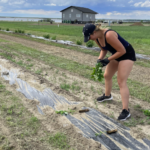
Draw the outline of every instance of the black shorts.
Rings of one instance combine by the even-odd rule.
[[[136,61],[136,57],[135,52],[131,44],[129,44],[129,45],[126,49],[126,53],[122,56],[116,59],[118,62],[124,60],[129,60]]]

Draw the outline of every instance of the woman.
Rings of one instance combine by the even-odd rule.
[[[117,72],[117,79],[120,90],[121,97],[122,101],[122,111],[118,118],[118,120],[122,120],[121,121],[125,120],[130,117],[130,113],[128,108],[129,100],[129,91],[126,83],[129,75],[132,69],[133,65],[136,60],[135,52],[131,45],[125,40],[116,32],[112,30],[106,29],[102,29],[100,28],[101,24],[97,25],[87,23],[83,29],[84,38],[84,42],[87,42],[88,40],[92,40],[96,42],[97,44],[101,49],[97,62],[102,64],[102,66],[106,66],[105,73],[104,72],[105,84],[105,94],[102,96],[97,98],[97,102],[102,102],[108,100],[112,100],[113,98],[111,94],[112,86],[112,79],[113,75]],[[110,52],[113,54],[109,57],[104,59],[108,50]]]

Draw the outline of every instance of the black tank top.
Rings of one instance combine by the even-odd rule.
[[[106,33],[109,31],[113,31],[115,30],[108,29],[110,30],[107,30],[104,34],[105,42],[106,46],[104,47],[101,46],[98,40],[99,39],[96,39],[98,43],[104,50],[108,50],[109,51],[113,54],[117,52],[116,51],[108,42],[107,44],[106,37]],[[125,48],[126,49],[129,45],[129,43],[125,40],[115,31],[117,34],[118,36],[118,40],[122,43]]]

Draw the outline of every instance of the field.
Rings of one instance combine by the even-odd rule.
[[[72,41],[76,43],[77,40],[79,40],[83,41],[82,31],[83,25],[76,25],[78,26],[72,25],[64,25],[60,24],[58,28],[58,26],[57,24],[51,25],[48,23],[44,23],[44,25],[41,23],[23,22],[0,22],[0,28],[4,29],[8,28],[13,31],[14,31],[17,29],[23,30],[27,33],[33,34],[35,35],[42,36],[46,34],[50,34],[50,37],[56,36],[59,41],[59,39],[64,40],[68,40]],[[135,48],[137,53],[146,54],[146,55],[150,55],[150,36],[148,33],[150,32],[150,28],[148,27],[146,23],[145,26],[129,26],[132,24],[128,24],[117,26],[116,26],[112,24],[110,27],[111,29],[115,30],[123,37],[132,44],[134,48]],[[106,26],[104,23],[103,26]]]
[[[29,36],[18,34],[11,34],[0,31],[0,72],[3,73],[5,69],[17,72],[18,78],[24,81],[37,90],[42,92],[44,89],[49,88],[55,93],[64,97],[71,102],[76,102],[76,104],[69,105],[65,103],[56,104],[56,110],[62,112],[68,112],[70,117],[73,117],[84,123],[86,122],[82,120],[84,117],[88,120],[85,113],[79,115],[79,110],[83,107],[91,108],[98,111],[117,122],[117,118],[122,108],[116,74],[113,79],[113,88],[112,93],[114,100],[110,102],[98,103],[96,102],[96,98],[104,93],[105,88],[104,81],[100,82],[92,81],[91,76],[92,70],[95,65],[99,52],[59,44],[37,39],[34,39]],[[59,149],[80,150],[90,150],[107,149],[103,144],[92,139],[101,138],[103,135],[108,136],[103,131],[95,132],[95,137],[91,139],[83,137],[83,132],[73,125],[64,115],[58,114],[55,111],[52,107],[46,106],[41,108],[45,115],[38,113],[37,104],[40,108],[40,104],[38,100],[30,100],[23,94],[16,90],[17,89],[22,87],[16,82],[11,86],[4,78],[0,77],[0,111],[1,115],[0,120],[0,150],[8,149],[23,150],[34,150],[48,149],[55,150]],[[128,81],[128,85],[130,92],[130,108],[132,117],[124,122],[120,122],[121,125],[130,128],[129,134],[134,138],[143,144],[142,139],[146,139],[150,140],[150,131],[149,127],[150,123],[150,115],[148,111],[150,107],[150,61],[141,60],[137,60],[129,77]],[[82,26],[60,25],[59,27],[57,25],[39,25],[34,23],[14,22],[0,22],[0,28],[4,29],[8,28],[14,31],[18,29],[24,30],[27,33],[42,36],[45,34],[55,35],[57,39],[66,40],[70,40],[74,42],[78,39],[83,40],[82,33]],[[150,55],[150,43],[149,26],[111,26],[111,28],[117,31],[134,46],[136,53]],[[122,149],[128,149],[124,146],[115,141],[114,143]],[[120,129],[118,128],[118,134],[120,134]],[[29,94],[32,90],[28,90]]]

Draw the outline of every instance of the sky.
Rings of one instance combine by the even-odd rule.
[[[0,16],[22,17],[33,17],[54,18],[61,18],[61,13],[60,11],[68,7],[72,6],[85,7],[97,12],[96,19],[135,19],[150,20],[150,0],[56,0],[6,0],[0,0]]]

